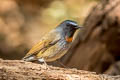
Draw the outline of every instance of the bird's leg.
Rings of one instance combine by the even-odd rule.
[[[45,60],[43,59],[45,58],[38,59],[39,62],[43,62],[45,66],[45,69],[49,69],[49,68]]]

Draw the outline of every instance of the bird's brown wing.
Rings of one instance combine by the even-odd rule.
[[[44,50],[44,49],[49,47],[53,45],[59,41],[60,39],[60,37],[59,37],[57,32],[51,31],[53,32],[51,32],[43,37],[40,41],[39,43],[38,43],[34,46],[32,48],[26,55],[23,59],[27,58],[33,55],[37,56],[36,55],[42,50]],[[40,55],[43,53],[39,54]]]

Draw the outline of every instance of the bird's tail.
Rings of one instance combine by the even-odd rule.
[[[30,62],[35,61],[37,60],[35,56],[31,55],[33,56],[26,56],[23,58],[22,59],[22,60]]]

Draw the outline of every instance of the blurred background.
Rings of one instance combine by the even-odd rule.
[[[49,31],[54,28],[62,21],[69,19],[77,21],[80,25],[88,26],[86,22],[87,18],[89,20],[90,13],[96,14],[98,12],[91,11],[95,9],[95,6],[97,6],[98,10],[102,7],[98,5],[99,1],[100,0],[0,0],[0,58],[4,59],[8,59],[17,60],[22,58],[29,50],[32,46],[40,40],[43,35]],[[109,52],[104,52],[100,50],[106,46],[99,47],[99,43],[94,43],[95,41],[99,39],[101,43],[101,38],[98,38],[94,36],[96,36],[99,31],[95,30],[95,33],[90,37],[95,37],[96,38],[94,39],[87,39],[91,42],[88,43],[90,44],[86,43],[87,38],[84,43],[86,44],[82,45],[81,43],[83,38],[82,34],[88,34],[89,31],[86,30],[85,32],[78,31],[77,33],[80,34],[76,37],[80,37],[75,40],[72,48],[68,53],[68,54],[64,56],[61,60],[66,66],[81,69],[92,71],[95,71],[99,73],[106,73],[113,74],[109,71],[107,71],[111,65],[112,65],[117,61],[119,60],[118,56],[117,58],[109,54]],[[89,54],[90,51],[95,54],[101,54],[97,56],[98,55]],[[93,16],[96,20],[100,18],[95,16]],[[96,23],[90,19],[92,27],[92,23]],[[90,27],[85,27],[89,30]],[[97,51],[91,49],[95,48]],[[114,74],[119,74],[119,72],[118,72]],[[100,32],[103,33],[104,35],[104,32]],[[86,35],[83,36],[86,37]],[[120,71],[120,66],[119,69]]]
[[[73,20],[78,21],[79,24],[82,24],[85,18],[88,14],[92,6],[96,4],[96,1],[92,0],[1,0],[0,3],[0,57],[4,59],[21,59],[32,46],[40,40],[42,36],[53,28],[54,28],[60,23],[64,20],[69,19]]]

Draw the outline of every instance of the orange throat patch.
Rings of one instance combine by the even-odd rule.
[[[66,41],[68,42],[72,42],[73,38],[74,37],[66,37]]]

